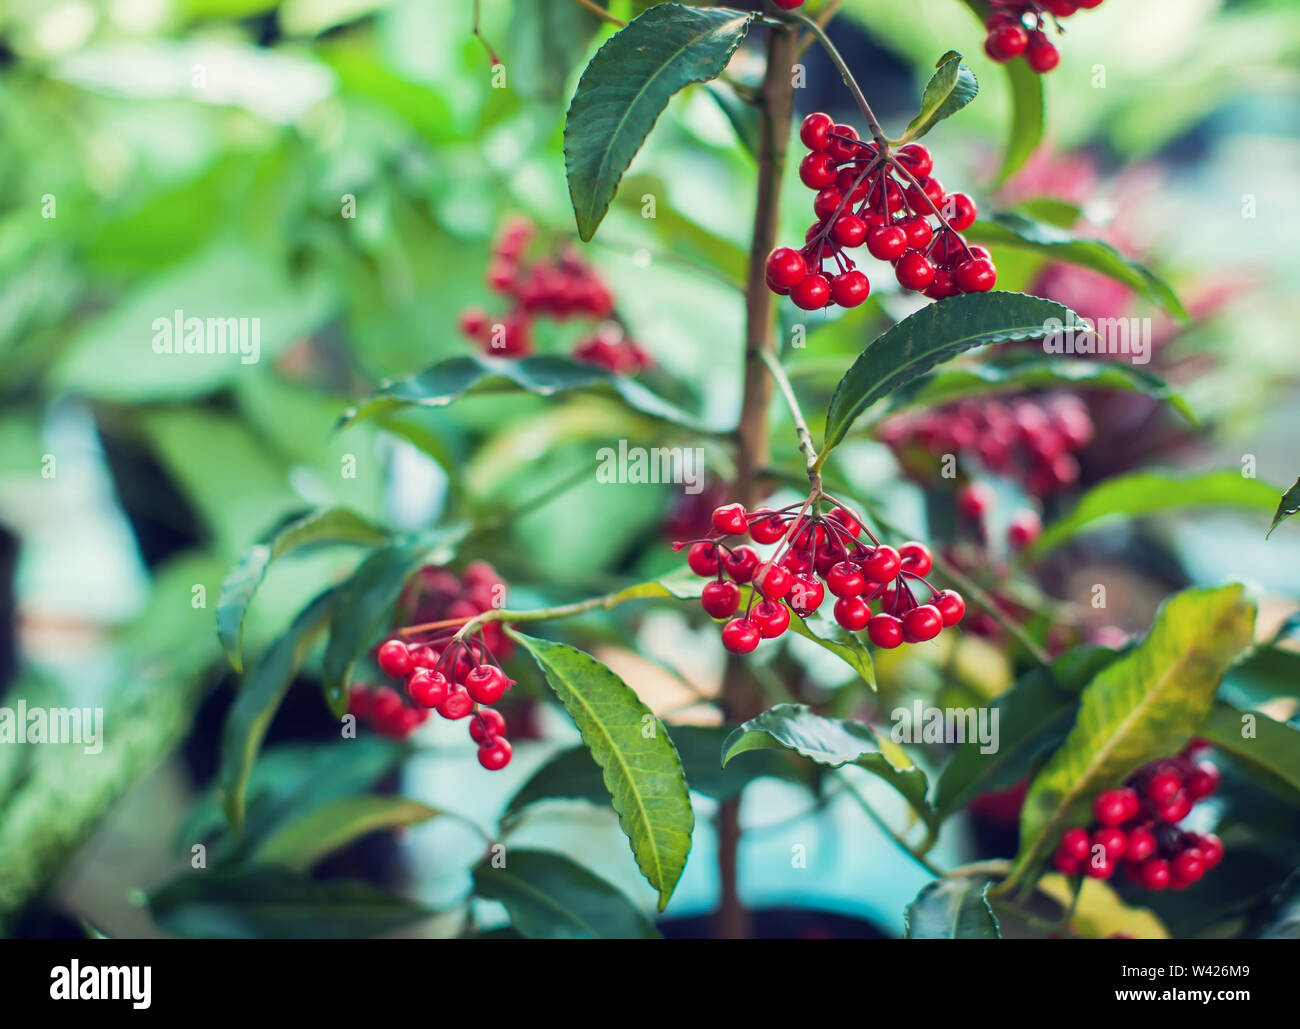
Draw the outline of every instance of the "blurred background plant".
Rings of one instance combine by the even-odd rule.
[[[467,3],[366,0],[13,0],[0,13],[0,592],[6,616],[0,661],[5,697],[106,708],[105,750],[92,757],[59,747],[0,747],[0,923],[16,934],[290,933],[453,932],[501,921],[495,906],[465,903],[483,838],[520,784],[577,735],[551,704],[528,707],[531,729],[507,772],[484,775],[462,735],[423,726],[409,748],[373,740],[341,761],[311,656],[276,717],[250,789],[266,839],[313,806],[378,785],[426,804],[390,818],[415,829],[367,835],[316,866],[233,877],[215,910],[177,897],[140,901],[190,865],[192,844],[204,840],[236,870],[251,845],[224,832],[215,791],[222,723],[238,689],[212,628],[222,578],[250,545],[296,512],[339,505],[399,532],[463,520],[483,526],[462,557],[488,557],[510,583],[512,608],[568,600],[673,569],[662,526],[690,515],[673,486],[602,484],[585,471],[608,442],[696,446],[700,438],[594,394],[556,406],[537,396],[471,396],[446,409],[408,410],[335,430],[342,411],[382,381],[476,349],[457,328],[466,308],[499,306],[487,283],[493,237],[519,211],[559,246],[576,241],[560,150],[564,111],[584,62],[611,30],[581,5],[560,0],[483,0],[482,31],[503,62],[501,89]],[[1239,578],[1261,591],[1266,638],[1294,611],[1300,536],[1291,524],[1263,539],[1279,491],[1300,474],[1295,240],[1300,18],[1290,0],[1114,0],[1071,21],[1061,67],[1046,78],[1047,139],[1020,170],[999,174],[1015,81],[982,55],[980,22],[960,0],[848,0],[830,30],[888,127],[909,116],[937,53],[962,50],[983,86],[978,101],[928,140],[953,180],[977,183],[981,210],[1020,213],[1109,241],[1174,284],[1192,317],[1179,323],[1115,280],[991,238],[1003,289],[1036,291],[1090,314],[1157,318],[1155,369],[1185,397],[1198,422],[1139,395],[1086,391],[1095,436],[1079,454],[1080,476],[1041,509],[1049,526],[1090,489],[1141,468],[1183,473],[1252,465],[1259,479],[1214,512],[1170,500],[1170,511],[1070,538],[1010,582],[1044,643],[1053,619],[1123,636],[1146,632],[1156,603],[1172,589]],[[677,97],[634,164],[596,241],[581,250],[614,294],[618,320],[654,361],[642,380],[711,427],[729,427],[739,407],[744,277],[755,173],[730,87],[711,83]],[[821,789],[776,766],[747,786],[741,889],[774,935],[898,934],[903,904],[929,877],[890,845],[845,790]],[[721,646],[694,610],[662,606],[567,626],[672,723],[700,726],[698,754],[678,740],[692,784],[715,776]],[[793,639],[774,670],[842,714],[879,714],[914,696],[988,700],[1009,688],[1016,665],[1006,645],[972,636],[950,651],[889,654],[877,664],[881,693],[866,704],[849,669]],[[875,424],[842,449],[834,470],[890,520],[938,541],[960,542],[952,482],[905,475]],[[609,809],[560,800],[514,827],[515,844],[569,851],[642,904],[650,897]],[[360,551],[328,546],[277,564],[250,609],[244,653],[263,653],[306,600],[353,569]],[[819,322],[790,366],[800,391],[823,401],[864,341],[907,308],[880,287],[863,309]],[[261,361],[155,354],[149,326],[173,313],[261,318]],[[694,850],[663,930],[697,933],[717,894],[711,821],[698,818]],[[1297,815],[1243,781],[1239,837],[1270,835],[1271,872],[1297,865]],[[949,864],[1010,851],[1007,825],[988,806],[946,828],[936,854]],[[1278,648],[1237,687],[1291,719],[1299,680],[1284,627]],[[834,69],[812,50],[798,108],[850,115]],[[258,925],[245,902],[264,890],[303,897],[301,923]],[[539,324],[537,351],[569,353],[583,331]],[[383,888],[345,905],[321,887],[342,874]],[[1033,503],[1014,482],[997,478],[999,519]],[[788,174],[785,238],[802,232],[802,187]],[[713,479],[731,474],[727,440],[703,440]],[[1104,621],[1079,612],[1099,576],[1110,585]],[[760,52],[743,49],[731,66],[735,82],[750,81]],[[897,825],[907,809],[857,783]],[[778,447],[779,472],[800,473],[794,449]],[[648,4],[613,0],[612,13],[627,20]],[[1129,486],[1138,498],[1164,488],[1148,479]],[[792,874],[792,844],[814,856]],[[1234,918],[1251,898],[1222,898]],[[706,813],[725,788],[695,798]]]

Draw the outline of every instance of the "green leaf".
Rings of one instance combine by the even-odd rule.
[[[747,154],[756,159],[760,149],[760,121],[758,107],[744,101],[729,84],[721,82],[710,82],[705,87],[729,121],[736,133],[737,138]]]
[[[166,931],[179,937],[232,939],[251,938],[333,939],[376,936],[430,916],[433,912],[363,882],[343,880],[313,881],[279,868],[258,868],[235,871],[209,871],[187,874],[170,882],[150,897],[149,904],[155,920]]]
[[[957,746],[935,783],[932,804],[942,818],[984,792],[1008,788],[1027,775],[1036,761],[1065,738],[1074,720],[1079,692],[1099,671],[1116,658],[1116,652],[1104,647],[1079,647],[1064,654],[1047,667],[1034,668],[1021,677],[1010,691],[998,698],[992,709],[998,720],[997,748],[986,754],[978,741],[969,741]]]
[[[1273,719],[1257,711],[1244,712],[1224,703],[1217,703],[1198,734],[1255,771],[1264,783],[1293,803],[1300,799],[1300,729]]]
[[[473,868],[475,895],[504,904],[515,930],[525,937],[536,939],[596,939],[659,938],[651,920],[614,886],[563,855],[544,851],[510,848],[505,851],[503,867],[495,867],[487,860]]]
[[[998,921],[987,899],[991,881],[981,878],[948,878],[935,881],[924,887],[905,913],[905,939],[1001,939]]]
[[[1282,521],[1290,517],[1300,510],[1300,479],[1297,479],[1296,483],[1283,495],[1266,536],[1266,540]]]
[[[604,44],[584,70],[567,114],[564,132],[565,166],[580,239],[590,240],[607,211],[622,176],[672,96],[689,83],[708,81],[721,73],[744,38],[755,13],[719,8],[705,9],[660,3],[637,17]]]
[[[618,396],[633,409],[663,421],[705,431],[698,421],[634,381],[565,357],[540,355],[515,360],[476,354],[446,359],[416,375],[389,383],[343,415],[339,427],[405,407],[444,407],[470,393],[522,391],[543,397],[574,391],[597,391]]]
[[[451,559],[454,544],[462,534],[461,530],[449,530],[420,539],[378,549],[366,558],[342,587],[330,621],[330,633],[322,665],[322,683],[326,700],[336,717],[341,717],[346,709],[348,687],[355,662],[365,650],[376,643],[390,629],[397,599],[408,577],[425,564],[444,564]]]
[[[856,671],[873,691],[877,689],[874,667],[870,653],[858,636],[823,618],[813,617],[801,619],[796,616],[790,619],[790,629],[796,634],[815,643],[840,658]],[[814,631],[814,627],[822,631]]]
[[[307,812],[285,825],[265,839],[253,854],[253,862],[260,864],[283,866],[297,872],[305,872],[329,854],[370,833],[420,823],[438,815],[439,811],[402,796],[364,794],[339,798]]]
[[[1268,511],[1272,509],[1277,495],[1277,488],[1262,481],[1243,477],[1239,472],[1224,471],[1182,476],[1159,472],[1138,472],[1106,480],[1085,494],[1070,512],[1047,527],[1037,541],[1023,553],[1023,560],[1034,558],[1062,544],[1084,529],[1093,529],[1139,515],[1190,506],[1237,506]]]
[[[1087,822],[1092,799],[1099,791],[1116,786],[1148,759],[1176,752],[1192,737],[1209,712],[1215,692],[1227,668],[1252,643],[1255,609],[1240,584],[1214,589],[1184,591],[1164,601],[1157,613],[1152,631],[1143,643],[1102,670],[1084,690],[1074,728],[1032,782],[1021,814],[1021,846],[1007,886],[1034,872],[1041,858],[1068,825]]]
[[[1273,646],[1257,646],[1251,654],[1230,668],[1220,689],[1220,697],[1233,706],[1244,710],[1262,708],[1271,701],[1281,698],[1300,699],[1300,652],[1288,648]]]
[[[852,424],[869,406],[961,352],[983,345],[1043,338],[1052,331],[1048,321],[1067,322],[1076,316],[1061,304],[1017,293],[990,292],[957,296],[931,304],[884,332],[863,351],[837,386],[828,408],[822,459],[842,440]]]
[[[1037,148],[1044,135],[1046,122],[1043,77],[1031,69],[1025,61],[1015,60],[1006,64],[1011,97],[1011,119],[1001,168],[998,175],[998,182],[1004,182],[1024,165]]]
[[[1087,360],[1076,361],[1049,358],[1029,360],[1010,365],[972,365],[942,370],[919,378],[891,396],[887,416],[907,408],[939,406],[966,397],[1060,386],[1076,389],[1106,389],[1137,393],[1170,404],[1193,425],[1197,419],[1185,399],[1157,376],[1128,364]]]
[[[560,702],[573,719],[594,760],[601,768],[604,782],[642,874],[659,892],[659,910],[665,908],[681,875],[691,846],[694,814],[681,761],[669,735],[637,694],[606,666],[576,648],[507,630],[534,658]]]
[[[1141,264],[1126,257],[1105,240],[1075,236],[1070,231],[1011,212],[993,214],[992,220],[979,220],[964,233],[969,241],[994,246],[1002,246],[1038,253],[1050,258],[1093,270],[1127,285],[1140,295],[1180,319],[1186,319],[1188,315],[1177,295],[1163,280]]]
[[[330,543],[376,545],[388,539],[386,533],[347,509],[336,508],[306,514],[274,532],[269,539],[250,548],[222,583],[216,614],[218,635],[229,661],[236,671],[242,671],[242,644],[246,612],[252,597],[263,580],[272,561],[302,547]]]
[[[1300,870],[1289,876],[1278,891],[1256,918],[1252,919],[1250,938],[1265,939],[1300,939]]]
[[[222,732],[220,781],[226,813],[232,825],[239,829],[243,826],[248,779],[267,731],[305,655],[323,628],[337,599],[337,591],[332,589],[317,597],[296,617],[286,633],[277,639],[248,677],[226,717]]]
[[[962,55],[955,51],[948,51],[936,63],[937,70],[927,84],[923,93],[920,111],[908,125],[903,137],[903,141],[918,139],[926,134],[940,121],[949,117],[971,102],[978,93],[978,83],[974,74],[963,62]]]
[[[735,729],[724,742],[720,761],[724,768],[737,755],[755,750],[774,749],[790,750],[816,763],[834,768],[855,764],[882,778],[897,790],[928,825],[934,825],[933,813],[926,801],[928,783],[924,772],[913,763],[901,746],[860,723],[824,717],[813,713],[807,705],[784,703],[773,707]]]

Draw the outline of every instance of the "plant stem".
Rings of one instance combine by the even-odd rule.
[[[819,14],[816,20],[818,26],[824,30],[834,18],[843,0],[834,0]],[[809,32],[800,41],[796,50],[796,58],[801,57],[816,38]]]
[[[595,14],[603,20],[619,27],[625,27],[627,23],[615,16],[592,0],[575,0],[573,1]]]
[[[473,11],[473,34],[482,43],[488,54],[490,62],[493,66],[501,63],[495,50],[482,33],[480,28],[481,20],[481,0],[474,0]]]
[[[784,397],[794,423],[800,451],[804,454],[807,462],[809,480],[815,493],[820,493],[822,488],[821,475],[816,471],[817,452],[796,395],[777,355],[771,351],[763,350],[760,355]]]
[[[859,85],[849,69],[842,56],[819,24],[803,15],[793,14],[786,17],[805,25],[827,53],[839,71],[844,82],[851,92],[881,153],[885,154],[889,152],[889,143],[878,120],[875,116]]]

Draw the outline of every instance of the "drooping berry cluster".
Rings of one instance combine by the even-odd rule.
[[[916,414],[904,414],[888,420],[881,425],[878,437],[893,450],[905,469],[921,475],[928,471],[917,459],[920,451],[934,457],[949,454],[976,461],[989,472],[1018,478],[1028,493],[1042,498],[1076,483],[1081,469],[1075,455],[1093,440],[1095,428],[1085,403],[1073,393],[1054,393],[1031,398],[1026,396],[1008,404],[996,399],[966,400]],[[962,511],[973,520],[981,519],[987,508],[982,502],[985,494],[977,490]]]
[[[991,0],[992,12],[986,22],[987,33],[984,46],[989,57],[999,63],[1006,63],[1022,55],[1033,72],[1044,74],[1056,68],[1060,60],[1059,49],[1048,40],[1045,30],[1049,16],[1059,24],[1060,19],[1073,15],[1079,10],[1097,8],[1104,0]]]
[[[597,330],[579,340],[572,353],[573,358],[619,374],[636,374],[650,365],[650,358],[638,344],[626,338],[621,324],[614,318],[613,296],[601,277],[571,249],[529,261],[526,253],[536,233],[531,221],[518,217],[506,223],[494,244],[493,259],[486,278],[491,288],[511,301],[505,314],[495,319],[479,307],[462,311],[459,326],[464,335],[481,346],[488,355],[519,357],[533,352],[533,323],[541,317],[559,321],[577,318],[599,321]]]
[[[777,248],[767,257],[766,282],[775,293],[786,295],[802,310],[815,310],[834,305],[850,308],[863,303],[870,293],[870,282],[846,251],[865,245],[872,257],[891,263],[901,286],[935,299],[993,289],[998,275],[987,250],[967,244],[961,233],[975,221],[977,209],[973,200],[964,193],[949,194],[932,174],[934,162],[930,150],[920,143],[905,144],[896,152],[862,140],[850,125],[835,123],[826,113],[816,112],[805,117],[799,135],[809,151],[799,166],[800,181],[816,192],[813,207],[817,219],[808,229],[802,249]]]
[[[1223,855],[1223,845],[1216,835],[1187,832],[1176,825],[1187,817],[1196,801],[1213,793],[1219,784],[1219,771],[1210,761],[1194,761],[1195,743],[1176,756],[1151,762],[1128,779],[1122,788],[1102,791],[1093,802],[1094,823],[1090,828],[1072,827],[1063,833],[1053,860],[1057,869],[1067,875],[1083,874],[1098,879],[1109,879],[1122,863],[1128,878],[1147,890],[1186,889],[1219,863]]]
[[[445,566],[427,565],[410,578],[400,595],[397,607],[399,624],[408,625],[447,621],[466,620],[478,614],[506,605],[506,583],[491,563],[477,559],[467,564],[460,576]],[[484,644],[501,659],[508,659],[514,652],[515,644],[504,632],[501,622],[487,622],[480,628]]]
[[[907,542],[897,549],[881,543],[856,514],[838,504],[824,516],[817,501],[807,501],[776,510],[764,507],[748,513],[742,504],[725,505],[712,512],[712,532],[707,538],[674,543],[674,549],[688,548],[688,566],[699,576],[712,579],[703,589],[701,605],[714,619],[728,619],[722,628],[722,644],[733,653],[751,653],[762,639],[778,638],[789,628],[791,612],[803,619],[820,608],[828,591],[836,597],[832,615],[842,627],[854,633],[865,628],[872,643],[885,649],[930,640],[963,619],[965,600],[953,590],[938,590],[924,578],[933,565],[930,551],[920,542]],[[755,543],[777,545],[765,561],[754,548],[742,543],[728,544],[722,539],[747,534]],[[911,588],[914,581],[929,589],[929,599],[919,604]],[[739,615],[743,585],[753,583],[747,604]],[[870,542],[858,542],[863,532]]]

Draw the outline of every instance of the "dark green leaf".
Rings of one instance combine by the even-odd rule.
[[[1146,299],[1179,318],[1187,319],[1187,313],[1173,290],[1161,279],[1143,265],[1126,257],[1105,240],[1075,236],[1070,231],[1011,212],[994,214],[992,219],[975,222],[965,234],[969,241],[994,246],[1003,246],[1039,253],[1053,260],[1058,260],[1096,271],[1128,286]]]
[[[657,419],[697,429],[702,428],[697,421],[634,381],[593,366],[560,356],[540,355],[515,360],[479,355],[449,358],[416,375],[389,383],[343,415],[340,427],[403,407],[444,407],[470,393],[520,390],[540,396],[549,396],[574,391],[596,391],[616,395],[634,409]]]
[[[273,867],[234,871],[210,871],[190,873],[174,880],[152,895],[149,902],[155,921],[168,932],[179,937],[234,939],[246,938],[315,939],[373,937],[430,916],[433,912],[362,882],[338,880],[316,882]]]
[[[1300,800],[1300,729],[1273,719],[1257,711],[1243,712],[1225,703],[1218,703],[1214,707],[1199,734],[1258,774],[1258,778],[1267,786],[1294,804]]]
[[[977,740],[959,745],[937,779],[932,804],[941,818],[967,803],[978,793],[1008,788],[1028,774],[1036,760],[1063,741],[1074,721],[1079,692],[1100,670],[1116,658],[1116,652],[1104,647],[1079,647],[1064,654],[1045,668],[1034,668],[1021,677],[1010,691],[997,699],[992,710],[997,713],[998,737],[996,749],[986,754]]]
[[[925,135],[939,122],[954,114],[969,103],[978,93],[978,83],[973,72],[964,64],[961,54],[949,50],[936,63],[937,70],[928,82],[923,94],[919,113],[910,121],[902,140],[915,140]]]
[[[248,605],[273,560],[301,547],[332,543],[376,545],[387,539],[387,534],[347,509],[336,508],[310,513],[281,528],[266,541],[251,548],[227,576],[222,585],[216,614],[219,639],[235,671],[242,671],[242,642],[244,621]]]
[[[1220,697],[1235,707],[1243,709],[1259,708],[1277,698],[1300,698],[1300,652],[1277,646],[1259,646],[1249,655],[1229,669],[1220,690]]]
[[[909,939],[999,939],[1001,935],[997,919],[987,899],[987,893],[991,884],[986,878],[952,878],[937,880],[924,887],[913,903],[907,907],[905,916],[906,928],[905,937]]]
[[[1024,60],[1014,60],[1005,64],[1011,93],[1011,117],[1006,146],[998,180],[1004,181],[1021,168],[1037,148],[1043,137],[1045,128],[1045,110],[1043,76],[1033,71]]]
[[[1252,921],[1250,938],[1267,939],[1300,939],[1300,870],[1290,876],[1256,919]]]
[[[837,386],[828,409],[822,458],[842,440],[856,418],[871,405],[963,351],[982,345],[1043,338],[1051,332],[1050,320],[1065,323],[1076,316],[1061,304],[1017,293],[991,292],[957,296],[931,304],[886,331],[864,350]]]
[[[710,82],[705,87],[729,121],[735,131],[739,141],[746,152],[756,158],[760,148],[759,138],[760,124],[758,108],[742,100],[730,85],[720,82]]]
[[[473,868],[475,895],[504,904],[516,932],[531,939],[598,939],[657,938],[659,934],[648,917],[617,888],[563,855],[544,851],[509,848],[503,854],[503,867],[496,867],[487,860]]]
[[[609,795],[642,873],[659,892],[660,911],[666,906],[682,873],[691,845],[694,817],[684,772],[672,740],[646,705],[618,676],[591,656],[566,645],[508,631],[537,661],[553,691],[575,722],[584,742],[601,770]]]
[[[248,779],[265,735],[306,653],[324,626],[337,598],[337,590],[330,589],[318,597],[297,616],[285,634],[277,639],[248,677],[226,717],[222,735],[220,780],[227,817],[237,829],[242,828]]]
[[[1259,480],[1243,477],[1239,472],[1221,471],[1187,476],[1180,476],[1159,472],[1137,472],[1104,481],[1084,495],[1070,512],[1047,527],[1037,541],[1025,551],[1025,558],[1033,558],[1065,542],[1084,529],[1097,528],[1135,516],[1188,506],[1236,506],[1271,511],[1277,494],[1276,487]]]
[[[1296,483],[1283,495],[1266,536],[1266,540],[1282,521],[1290,517],[1300,510],[1300,479],[1297,479]]]
[[[905,750],[891,739],[877,735],[871,728],[860,723],[824,717],[813,713],[807,705],[784,703],[773,707],[735,729],[724,742],[720,761],[724,768],[737,755],[754,750],[775,749],[790,750],[816,763],[834,768],[855,764],[882,778],[897,790],[927,824],[933,824],[933,814],[926,800],[928,783],[924,772],[912,762]]]
[[[305,812],[266,838],[253,854],[253,863],[283,866],[294,871],[305,872],[331,853],[370,833],[417,824],[439,815],[438,811],[423,804],[401,796],[365,794],[339,798]]]
[[[1170,598],[1158,610],[1152,631],[1143,643],[1102,670],[1083,691],[1077,719],[1064,743],[1035,777],[1022,809],[1020,850],[1008,882],[1016,882],[1036,869],[1041,858],[1068,825],[1086,823],[1092,798],[1103,789],[1115,787],[1147,760],[1176,752],[1192,737],[1209,712],[1215,692],[1227,668],[1252,643],[1255,609],[1240,584],[1214,589],[1185,591]]]
[[[638,17],[605,42],[584,71],[567,114],[564,134],[567,178],[580,238],[590,240],[607,211],[622,176],[672,96],[687,84],[715,79],[745,37],[755,13],[718,8],[698,8],[659,3]]]
[[[1138,393],[1170,404],[1190,422],[1195,423],[1195,416],[1183,397],[1157,376],[1127,364],[1087,360],[1075,361],[1051,358],[1024,361],[1009,366],[975,365],[945,369],[922,377],[892,395],[887,414],[891,415],[906,408],[939,406],[966,397],[1060,386],[1076,389],[1108,389]]]

